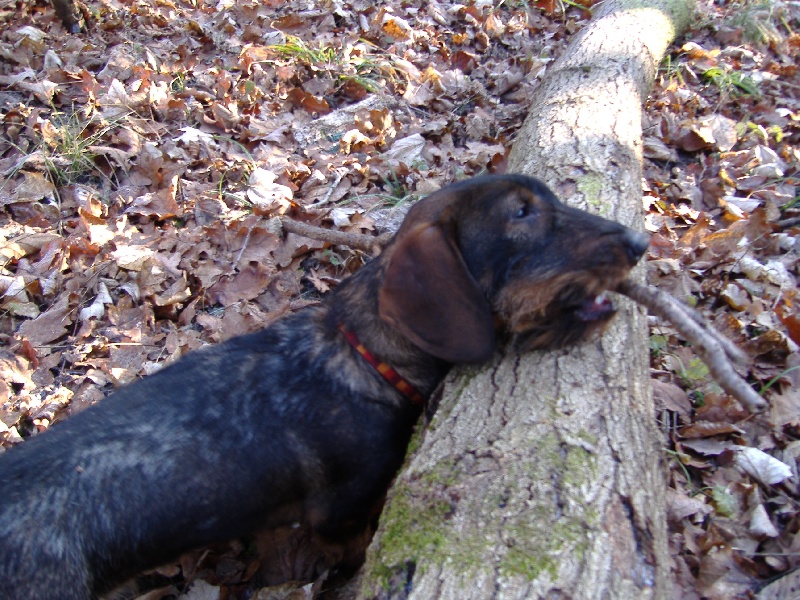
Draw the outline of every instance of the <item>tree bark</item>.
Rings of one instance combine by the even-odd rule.
[[[418,434],[406,464],[395,483],[365,564],[360,598],[458,599],[521,598],[666,598],[669,594],[669,558],[667,550],[663,470],[649,382],[646,316],[627,299],[619,299],[619,314],[602,338],[565,351],[524,354],[502,353],[482,369],[457,369],[446,378],[440,404],[427,430]],[[642,227],[641,158],[641,109],[667,45],[690,23],[692,0],[607,0],[546,74],[511,154],[509,169],[545,180],[563,201],[634,227]]]
[[[67,31],[74,34],[80,33],[81,27],[81,14],[75,0],[52,0],[52,3],[59,18]]]

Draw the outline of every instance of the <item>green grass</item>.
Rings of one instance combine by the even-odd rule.
[[[787,19],[787,11],[783,2],[774,0],[743,0],[729,4],[733,15],[726,21],[730,26],[741,28],[745,41],[768,44],[782,42],[785,36],[783,32],[784,28],[789,35],[793,32]]]
[[[78,111],[64,112],[53,108],[50,118],[42,120],[32,133],[37,143],[27,151],[28,155],[38,154],[46,168],[48,177],[56,187],[73,185],[91,176],[103,179],[109,179],[96,162],[97,156],[92,147],[102,144],[110,133],[121,126],[122,117],[109,121],[87,118]]]
[[[728,96],[739,94],[757,97],[761,95],[757,85],[751,78],[745,75],[740,71],[730,70],[720,67],[715,67],[705,71],[703,74],[704,79],[719,89],[721,94]]]
[[[286,60],[292,60],[313,70],[327,73],[341,85],[352,81],[371,93],[379,91],[383,80],[395,81],[398,77],[397,69],[392,64],[391,60],[380,56],[381,49],[365,40],[359,40],[359,44],[336,48],[322,44],[314,46],[294,36],[287,36],[285,43],[272,45],[269,47]]]
[[[310,45],[301,39],[294,36],[286,36],[285,43],[272,45],[269,47],[285,58],[296,60],[308,66],[325,68],[334,65],[341,64],[341,52],[332,47],[320,44],[315,48]]]

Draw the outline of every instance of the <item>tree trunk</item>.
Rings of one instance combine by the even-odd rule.
[[[520,598],[666,598],[670,590],[664,499],[665,484],[649,383],[647,331],[644,313],[625,299],[618,299],[619,314],[601,339],[561,352],[497,355],[492,363],[476,370],[456,369],[446,380],[440,405],[427,430],[417,435],[414,449],[393,488],[364,569],[361,598],[459,599]],[[563,201],[641,229],[641,107],[669,42],[690,22],[691,0],[607,0],[545,76],[512,152],[508,171],[536,176],[550,185]]]
[[[59,18],[67,31],[74,34],[80,33],[81,27],[81,15],[75,0],[52,0],[52,3]]]

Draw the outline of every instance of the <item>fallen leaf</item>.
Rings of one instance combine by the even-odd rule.
[[[119,243],[116,250],[111,253],[111,256],[121,268],[134,271],[141,271],[147,262],[154,258],[155,254],[152,250],[144,246],[138,245],[128,245]]]
[[[651,382],[653,389],[654,402],[658,410],[668,410],[679,413],[683,416],[688,416],[692,409],[692,404],[686,392],[682,389],[674,384],[663,382],[654,378]]]
[[[91,305],[83,308],[79,312],[79,321],[85,321],[91,318],[98,318],[103,316],[105,311],[105,305],[114,303],[108,291],[106,284],[102,282],[100,282],[97,287],[97,293]]]
[[[256,206],[263,211],[277,210],[281,215],[291,207],[291,203],[293,199],[293,192],[289,187],[275,183],[277,175],[263,168],[256,168],[251,172],[247,192],[248,199]]]
[[[735,445],[733,442],[714,439],[702,438],[704,439],[688,439],[680,442],[682,448],[686,448],[705,456],[717,456],[728,450],[732,450]]]
[[[763,505],[764,504],[759,504],[752,512],[750,520],[750,530],[755,536],[776,537],[780,534],[771,521]]]
[[[415,161],[421,159],[425,148],[426,142],[421,134],[416,133],[401,139],[396,140],[390,148],[382,154],[382,158],[390,164],[397,163],[403,163],[408,166],[412,165]]]
[[[792,472],[789,466],[766,453],[756,448],[746,447],[737,447],[734,462],[737,467],[747,474],[765,485],[774,485],[779,483],[792,476]]]
[[[6,266],[10,262],[39,251],[46,245],[54,241],[63,239],[59,234],[47,232],[30,232],[15,237],[0,247],[0,266]]]
[[[406,20],[391,15],[387,13],[383,16],[382,28],[385,33],[393,38],[403,40],[408,39],[413,31],[411,27]]]
[[[735,145],[738,140],[736,129],[736,122],[721,115],[711,115],[697,119],[690,124],[689,130],[680,140],[681,147],[685,150],[693,152],[709,147],[713,147],[724,152],[728,151]]]
[[[55,187],[50,180],[40,173],[22,171],[24,179],[21,183],[17,184],[14,190],[15,201],[21,202],[28,201],[37,201],[52,196],[55,191]]]
[[[35,347],[44,345],[54,341],[66,335],[69,328],[72,324],[70,298],[68,294],[63,294],[56,303],[43,313],[33,320],[23,322],[19,328],[19,334],[24,337]]]
[[[693,497],[678,493],[674,490],[668,488],[666,497],[668,514],[671,519],[679,521],[684,518],[697,514],[705,516],[713,512],[713,507],[706,502],[703,496],[700,495]]]
[[[163,219],[179,216],[182,212],[176,201],[177,183],[177,174],[168,186],[157,191],[157,192],[145,194],[136,198],[126,211],[128,213],[136,214]]]

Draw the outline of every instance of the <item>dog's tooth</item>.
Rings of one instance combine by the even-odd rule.
[[[594,300],[594,304],[599,305],[600,305],[604,304],[607,300],[606,294],[607,293],[603,292],[596,296]]]

